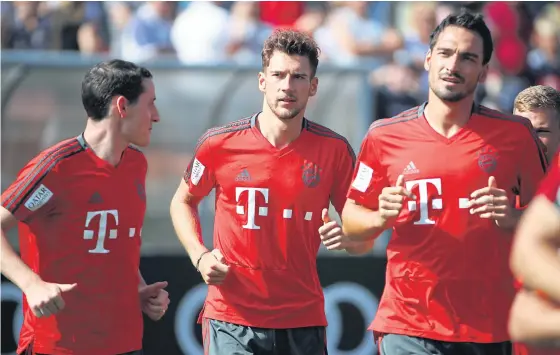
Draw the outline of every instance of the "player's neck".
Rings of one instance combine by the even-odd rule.
[[[128,143],[124,141],[116,129],[111,128],[111,119],[107,118],[100,121],[94,121],[89,118],[84,133],[84,139],[89,148],[101,159],[106,161],[113,166],[117,166],[120,162],[124,151],[127,147]]]
[[[276,117],[273,113],[268,110],[263,110],[263,112],[258,115],[256,122],[258,128],[266,139],[276,148],[281,149],[288,145],[298,137],[301,133],[303,117],[303,113],[289,120],[282,120]]]
[[[428,104],[425,106],[424,115],[427,121],[434,130],[443,136],[449,138],[458,132],[463,127],[466,125],[470,118],[472,109],[473,102],[472,97],[467,97],[460,101],[456,102],[445,102],[430,93]]]

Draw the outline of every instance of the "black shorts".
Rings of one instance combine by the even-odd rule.
[[[512,346],[510,342],[490,343],[451,342],[447,342],[411,336],[394,334],[385,334],[380,336],[376,339],[379,349],[379,355],[402,355],[406,354],[425,355],[512,355]]]
[[[37,353],[33,352],[32,347],[32,345],[31,345],[20,355],[51,355],[49,354]],[[135,351],[122,354],[114,354],[117,355],[144,355],[143,351],[141,350],[137,350],[139,351]]]
[[[269,329],[244,326],[211,319],[203,318],[202,326],[204,349],[204,355],[322,355],[327,355],[326,336],[326,330],[323,326],[285,329]]]

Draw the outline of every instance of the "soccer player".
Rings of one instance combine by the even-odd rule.
[[[531,122],[545,148],[549,162],[553,161],[553,157],[559,146],[560,140],[560,92],[550,87],[538,85],[530,87],[519,93],[514,102],[514,114],[528,118]],[[512,316],[510,323],[511,335],[517,339],[530,335],[531,329],[541,329],[547,326],[545,320],[549,317],[553,317],[558,311],[551,302],[540,297],[535,293],[525,289],[520,289],[512,309]],[[514,355],[547,355],[560,354],[560,350],[548,349],[514,342]],[[521,260],[526,264],[537,255],[529,249],[523,249],[515,248],[516,259],[519,263],[518,267],[523,267]],[[543,316],[535,316],[533,311],[543,313]],[[534,344],[534,340],[529,336],[529,342]],[[555,328],[560,329],[557,322]],[[539,259],[536,265],[543,259]],[[553,164],[552,169],[555,169]]]
[[[386,286],[375,318],[371,326],[381,354],[509,354],[511,347],[507,330],[507,318],[515,292],[508,261],[513,231],[521,212],[513,208],[517,194],[523,207],[530,201],[546,168],[546,160],[529,121],[523,118],[500,113],[474,103],[473,96],[478,83],[485,79],[493,48],[491,34],[481,16],[464,11],[446,17],[434,30],[424,65],[429,75],[429,102],[389,119],[375,121],[370,128],[362,145],[346,205],[342,216],[344,233],[352,239],[361,240],[380,233],[387,228],[393,228],[393,234],[387,248]]]
[[[1,272],[24,292],[24,319],[17,352],[29,354],[67,354],[94,355],[141,354],[143,326],[142,311],[155,320],[161,318],[169,302],[164,282],[146,285],[139,272],[141,234],[146,206],[145,183],[147,163],[143,153],[129,145],[148,146],[153,123],[160,121],[155,104],[155,91],[151,73],[146,69],[120,59],[98,64],[88,71],[82,83],[82,102],[88,117],[84,132],[77,137],[65,140],[43,151],[23,168],[16,179],[2,195],[1,220]],[[5,233],[18,223],[21,260],[7,241]]]
[[[512,337],[516,340],[532,343],[542,343],[549,344],[554,341],[560,347],[560,260],[558,251],[560,247],[560,161],[557,153],[549,172],[542,184],[538,194],[528,207],[521,220],[515,236],[511,260],[512,269],[516,275],[522,278],[525,288],[521,290],[512,309],[510,324],[510,330]],[[537,348],[531,348],[528,353],[560,354],[560,349],[547,351]]]
[[[315,42],[305,34],[289,30],[277,30],[265,41],[262,53],[262,71],[258,76],[258,86],[264,97],[262,111],[222,127],[212,128],[200,138],[194,156],[171,203],[170,211],[175,229],[193,264],[209,287],[201,317],[205,354],[300,354],[313,355],[326,353],[324,299],[316,268],[316,258],[321,241],[330,249],[345,249],[354,254],[370,249],[373,241],[350,245],[336,222],[329,219],[326,209],[331,201],[339,214],[343,208],[353,169],[354,153],[347,141],[335,132],[305,118],[304,114],[308,99],[316,94],[318,85],[317,71],[319,50]],[[214,187],[216,191],[216,208],[213,251],[207,250],[202,241],[197,205]]]
[[[548,161],[551,162],[560,144],[560,92],[551,87],[539,85],[527,88],[518,94],[514,102],[514,114],[525,117],[530,120],[546,150]]]

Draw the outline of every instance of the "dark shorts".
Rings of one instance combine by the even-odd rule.
[[[379,349],[379,355],[407,355],[411,354],[418,355],[512,355],[512,346],[510,342],[492,343],[447,342],[428,339],[424,338],[393,334],[384,334],[376,339]]]
[[[23,355],[49,355],[51,354],[47,354],[37,353],[33,352],[32,347],[33,346],[29,346],[22,354]],[[137,350],[139,351],[135,351],[122,354],[114,354],[117,355],[144,355],[143,350]]]
[[[204,355],[327,355],[326,338],[326,327],[311,327],[284,329],[270,329],[250,327],[204,318],[202,322],[202,326],[204,349]]]

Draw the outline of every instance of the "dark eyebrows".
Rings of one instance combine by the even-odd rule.
[[[478,54],[471,52],[460,52],[460,56],[464,58],[469,58],[478,59],[480,56]],[[437,51],[441,51],[445,53],[453,52],[453,49],[446,47],[439,46],[435,48]]]
[[[300,72],[297,72],[292,75],[296,76],[303,77],[303,78],[308,77],[308,74]],[[273,70],[269,72],[272,74],[285,74],[285,71]]]

